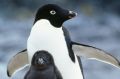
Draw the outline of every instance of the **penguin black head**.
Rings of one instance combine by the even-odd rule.
[[[37,69],[46,69],[47,67],[54,66],[54,64],[53,57],[46,51],[37,51],[34,55],[32,59],[32,63],[31,61],[32,66],[36,68]]]
[[[76,15],[77,14],[72,11],[67,10],[62,8],[55,4],[49,4],[45,5],[40,8],[39,9],[37,13],[35,18],[35,22],[34,23],[41,19],[46,19],[50,21],[50,22],[53,26],[58,28],[62,26],[63,22],[65,22],[67,20],[72,18],[76,16]]]

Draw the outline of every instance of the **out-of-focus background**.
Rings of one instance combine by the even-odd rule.
[[[78,14],[79,15],[75,18],[64,23],[65,27],[69,30],[72,40],[85,44],[91,45],[104,50],[108,52],[120,60],[120,0],[0,0],[0,79],[9,79],[6,74],[6,66],[11,57],[18,52],[26,48],[27,39],[29,35],[34,19],[34,16],[38,8],[43,5],[49,3],[54,3],[59,5],[63,7],[64,8],[72,10],[77,12]],[[88,60],[84,58],[82,58],[83,67],[85,79],[119,79],[120,77],[120,69],[114,67],[94,60]],[[13,79],[23,79],[24,73],[26,72],[23,73],[20,71],[13,76]]]

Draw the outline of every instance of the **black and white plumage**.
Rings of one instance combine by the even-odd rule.
[[[61,75],[60,74],[60,73],[56,67],[54,63],[53,57],[51,56],[49,52],[43,50],[41,51],[37,51],[34,55],[32,59],[30,68],[28,72],[26,74],[24,78],[25,79],[62,79]]]
[[[28,52],[29,62],[30,62],[33,55],[35,51],[40,50],[46,50],[50,52],[54,59],[56,67],[58,68],[63,78],[64,79],[83,79],[82,73],[80,67],[79,68],[79,63],[77,59],[77,57],[72,51],[68,51],[69,47],[68,49],[67,45],[70,46],[70,43],[65,42],[70,38],[64,37],[65,33],[62,27],[63,22],[64,22],[69,19],[70,19],[76,15],[74,12],[63,9],[56,5],[54,5],[48,4],[39,9],[36,16],[38,18],[34,20],[36,21],[35,22],[31,30],[31,32],[27,42],[27,49],[29,53]],[[55,14],[52,14],[51,11],[55,12]]]
[[[81,63],[79,67],[79,61],[77,56],[83,56],[87,58],[90,58],[99,60],[113,65],[117,67],[120,67],[118,60],[117,60],[112,56],[108,54],[101,50],[91,46],[76,43],[72,41],[71,40],[69,34],[65,27],[62,26],[63,23],[68,20],[76,16],[76,13],[69,11],[58,6],[54,4],[47,4],[39,9],[36,15],[33,27],[32,27],[30,35],[27,42],[27,50],[23,52],[23,53],[27,53],[26,58],[28,58],[29,63],[29,65],[35,52],[39,50],[44,50],[49,51],[51,55],[52,55],[56,66],[59,70],[63,79],[83,79],[82,70]],[[25,61],[24,63],[22,62],[18,64],[15,64],[14,69],[12,63],[16,63],[16,59],[18,61],[20,61],[20,59],[18,60],[16,56],[20,57],[19,56],[21,53],[19,53],[13,58],[12,58],[8,65],[8,75],[12,76],[11,75],[17,70],[15,69],[19,69],[21,65],[23,66],[25,65]],[[20,66],[18,65],[21,64]],[[26,63],[28,63],[27,61]],[[13,69],[10,69],[11,68]]]

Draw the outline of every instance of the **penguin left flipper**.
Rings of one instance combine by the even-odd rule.
[[[9,62],[7,66],[7,74],[10,78],[16,71],[17,69],[17,71],[20,70],[22,68],[26,67],[28,64],[28,54],[26,49],[18,53],[14,56],[13,57]]]
[[[120,63],[116,58],[102,50],[95,47],[94,47],[87,45],[77,43],[73,42],[72,43],[72,48],[74,52],[77,56],[81,56],[89,59],[93,59],[106,63],[114,66],[118,68],[120,68]]]

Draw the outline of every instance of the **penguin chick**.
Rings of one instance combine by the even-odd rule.
[[[54,63],[54,60],[51,54],[46,51],[42,51],[44,50],[40,51],[37,51],[34,55],[31,62],[31,66],[29,70],[26,74],[24,78],[25,79],[62,79],[62,78],[59,72]]]

